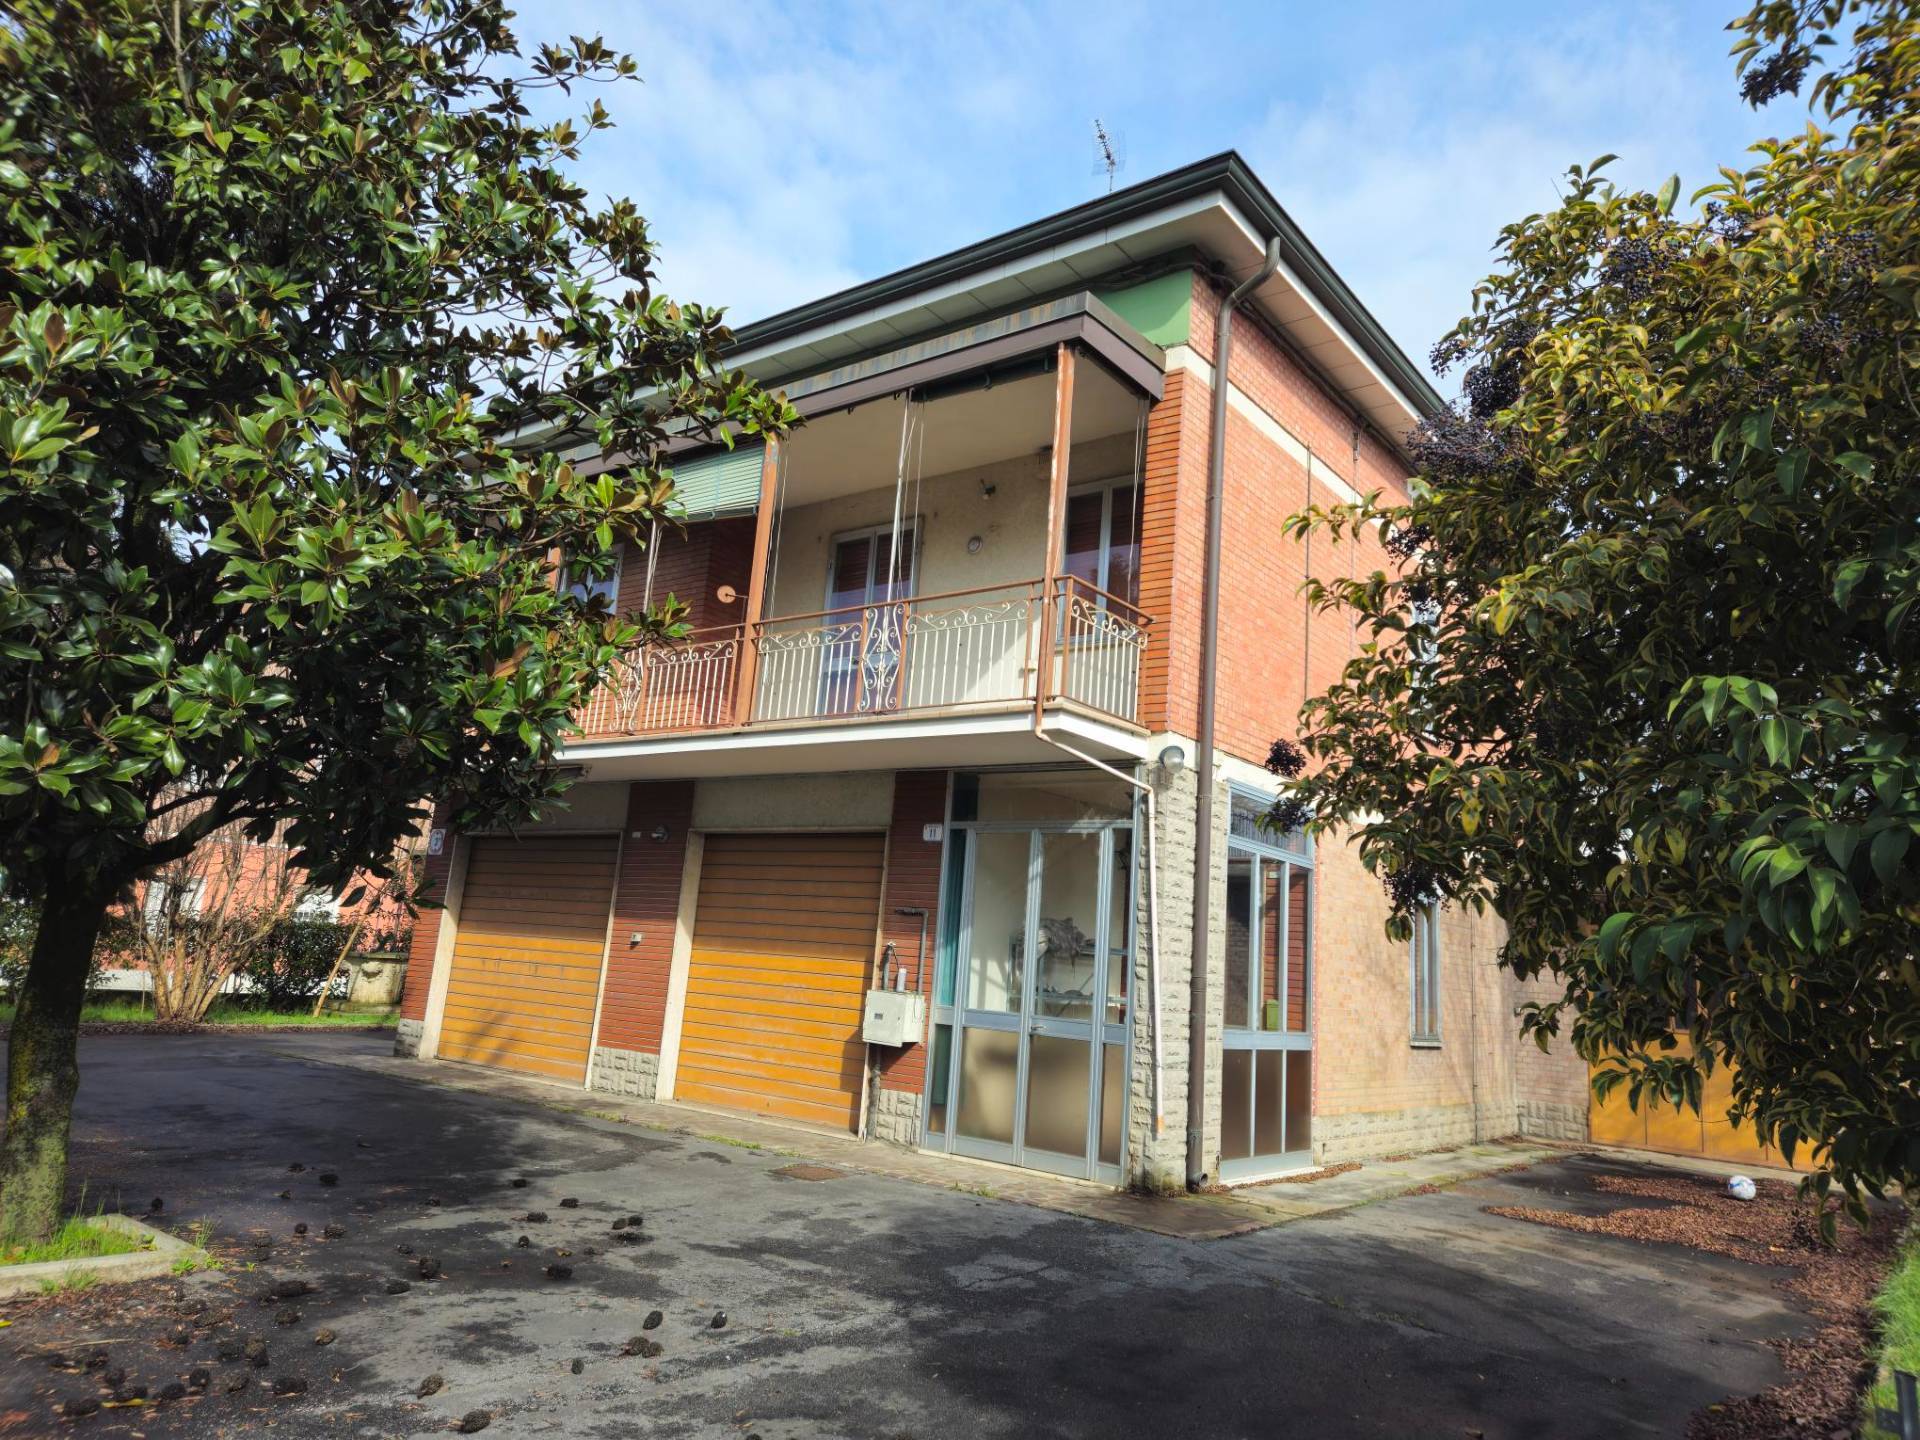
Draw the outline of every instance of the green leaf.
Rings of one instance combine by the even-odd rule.
[[[1831,858],[1844,870],[1850,865],[1860,839],[1860,827],[1846,822],[1830,822],[1824,830],[1824,843]]]
[[[1874,474],[1875,466],[1873,460],[1866,455],[1855,451],[1848,451],[1837,456],[1834,463],[1863,480],[1870,480]]]
[[[1876,876],[1883,885],[1892,886],[1895,881],[1912,840],[1912,832],[1903,824],[1882,830],[1871,842],[1869,853],[1871,866]]]
[[[1656,206],[1663,215],[1671,215],[1680,187],[1680,178],[1676,173],[1668,178],[1661,186],[1656,196]]]
[[[1608,917],[1598,930],[1597,947],[1602,958],[1610,960],[1616,955],[1620,939],[1635,916],[1631,912],[1616,912]]]
[[[1776,466],[1776,482],[1784,494],[1791,498],[1798,495],[1804,484],[1811,458],[1811,452],[1803,446],[1781,453]]]

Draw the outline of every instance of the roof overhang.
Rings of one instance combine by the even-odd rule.
[[[1282,264],[1251,298],[1269,323],[1381,433],[1396,440],[1444,403],[1427,378],[1390,337],[1237,153],[1227,152],[1017,229],[737,329],[728,361],[772,385],[843,370],[996,317],[1025,311],[1181,252],[1197,252],[1229,284],[1257,271],[1270,240],[1278,241]]]

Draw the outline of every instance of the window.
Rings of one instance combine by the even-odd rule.
[[[1415,1045],[1438,1046],[1441,1038],[1441,1013],[1439,905],[1435,902],[1423,905],[1415,912],[1410,951],[1411,977],[1411,1040]]]
[[[917,528],[911,520],[902,525],[899,562],[896,566],[892,550],[892,525],[880,526],[837,536],[833,543],[826,609],[837,615],[849,612],[857,614],[863,606],[908,598],[914,593],[914,564],[917,548]]]
[[[623,560],[623,547],[615,546],[614,561],[608,574],[602,579],[583,574],[575,575],[569,565],[565,593],[591,607],[597,599],[607,612],[616,610]]]
[[[1063,571],[1132,604],[1137,603],[1140,538],[1137,493],[1133,479],[1128,478],[1077,491],[1069,496],[1065,523]]]

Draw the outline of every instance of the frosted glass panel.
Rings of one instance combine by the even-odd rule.
[[[972,1138],[1012,1144],[1019,1040],[1017,1033],[971,1029],[964,1031],[959,1080],[960,1096],[957,1108],[956,1134]]]
[[[1118,1165],[1126,1117],[1127,1081],[1124,1044],[1110,1043],[1103,1047],[1099,1158],[1101,1164]]]
[[[1307,1151],[1311,1144],[1311,1051],[1287,1051],[1287,1058],[1285,1146],[1289,1152]]]
[[[1095,1005],[1096,951],[1100,842],[1098,834],[1047,833],[1042,835],[1042,867],[1035,1004],[1036,1016],[1081,1021],[1093,1019]]]
[[[1010,1013],[1020,1010],[1022,959],[1024,953],[1030,837],[1026,832],[984,832],[975,834],[975,872],[966,1005],[976,1010]]]
[[[1030,1039],[1027,1110],[1024,1146],[1074,1156],[1083,1156],[1086,1150],[1089,1109],[1091,1045],[1085,1040],[1034,1034]]]
[[[1246,1158],[1251,1152],[1251,1127],[1252,1052],[1245,1050],[1225,1050],[1223,1054],[1223,1076],[1221,1100],[1222,1128],[1222,1160],[1228,1161]]]
[[[945,1135],[949,1092],[953,1026],[937,1024],[934,1028],[932,1051],[929,1063],[932,1075],[929,1135],[936,1136]]]
[[[1228,1028],[1245,1029],[1249,1024],[1249,1003],[1252,969],[1253,923],[1253,873],[1256,863],[1248,858],[1234,856],[1229,859],[1226,887],[1226,970],[1224,1004],[1224,1023]]]
[[[1255,1053],[1254,1131],[1253,1152],[1259,1155],[1275,1155],[1284,1152],[1282,1118],[1283,1096],[1282,1075],[1284,1051],[1262,1050]]]

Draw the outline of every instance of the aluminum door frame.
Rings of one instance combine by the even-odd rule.
[[[950,1007],[935,1005],[933,1024],[950,1026],[944,1134],[927,1133],[927,1148],[1070,1176],[1122,1183],[1126,1158],[1126,1125],[1122,1123],[1120,1157],[1112,1166],[1099,1162],[1099,1116],[1106,1045],[1120,1043],[1122,1075],[1130,1073],[1135,992],[1128,987],[1128,1021],[1117,1026],[1104,1020],[1113,947],[1108,932],[1111,924],[1114,834],[1137,829],[1132,818],[1096,821],[969,821],[949,826],[949,835],[966,846],[961,881],[960,918],[954,956],[954,1001]],[[1029,1157],[1024,1143],[1029,1050],[1035,982],[1043,833],[1100,834],[1101,842],[1098,860],[1095,997],[1096,1020],[1052,1023],[1085,1026],[1090,1051],[1087,1144],[1084,1160],[1064,1163],[1056,1152],[1036,1151]],[[1024,925],[1020,1007],[1018,1012],[973,1011],[965,1002],[970,961],[977,855],[974,835],[985,832],[1026,832],[1030,838]],[[973,1139],[957,1134],[958,1086],[966,1030],[971,1028],[1018,1035],[1012,1143]],[[1127,908],[1126,963],[1132,966],[1137,941],[1136,904]],[[928,1066],[927,1113],[932,1114],[934,1067]],[[1128,871],[1129,891],[1137,862]]]

